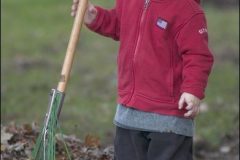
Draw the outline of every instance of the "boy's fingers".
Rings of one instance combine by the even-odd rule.
[[[73,0],[73,3],[77,4],[79,1],[80,0]]]
[[[196,106],[196,109],[194,117],[198,115],[200,110],[200,107],[198,106]]]
[[[72,11],[76,11],[77,9],[77,5],[72,5],[71,9]]]
[[[188,104],[186,108],[187,110],[191,110],[193,107],[193,103],[191,102],[189,103]]]
[[[76,13],[78,7],[76,3],[74,3],[71,7],[71,16],[75,17]]]
[[[193,113],[193,110],[189,110],[188,112],[184,114],[185,117],[190,118]]]
[[[198,107],[197,111],[197,115],[200,114],[200,107]]]
[[[179,109],[182,109],[183,107],[184,102],[184,98],[185,97],[181,96],[178,104],[179,105]]]
[[[189,118],[193,118],[197,116],[199,112],[199,106],[194,106],[192,110],[189,110],[186,114],[185,112],[184,116]]]
[[[190,114],[190,118],[194,118],[197,114],[197,110],[195,109],[193,109],[193,111],[191,115]]]
[[[75,17],[73,16],[75,16],[75,12],[71,12],[71,16]]]
[[[96,12],[96,8],[92,5],[90,5],[89,8],[89,12],[91,13],[95,13]]]

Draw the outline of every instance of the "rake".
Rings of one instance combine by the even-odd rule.
[[[64,99],[66,87],[70,76],[70,72],[72,67],[74,55],[80,34],[81,27],[83,23],[84,15],[88,4],[88,0],[80,0],[78,6],[78,10],[76,14],[72,30],[65,57],[62,69],[61,74],[60,80],[58,84],[57,89],[52,89],[49,104],[48,110],[45,117],[44,124],[40,133],[37,139],[37,143],[35,144],[33,152],[32,157],[35,160],[55,160],[56,158],[56,142],[55,135],[58,128],[59,130],[59,125],[58,121]],[[68,159],[71,159],[68,151],[65,143],[65,147],[67,151]]]

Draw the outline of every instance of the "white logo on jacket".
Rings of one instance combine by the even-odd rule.
[[[160,18],[158,18],[157,23],[156,23],[158,27],[163,28],[161,29],[166,29],[168,24],[168,22]]]
[[[198,29],[200,30],[198,31],[200,34],[207,33],[207,28],[200,28],[202,29]]]

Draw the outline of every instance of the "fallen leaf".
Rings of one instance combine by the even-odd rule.
[[[13,134],[9,133],[6,132],[6,128],[2,128],[1,131],[1,144],[8,144],[8,142],[13,136]]]
[[[100,142],[98,137],[90,135],[89,133],[85,138],[85,140],[84,144],[89,147],[100,147]]]
[[[29,134],[33,132],[33,129],[31,124],[23,124],[23,127],[24,133]]]
[[[4,152],[5,151],[7,147],[3,144],[1,144],[1,152]]]

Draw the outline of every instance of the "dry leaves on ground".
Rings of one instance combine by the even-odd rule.
[[[30,160],[31,154],[40,130],[39,128],[35,123],[18,126],[13,123],[6,126],[1,126],[1,160]],[[104,148],[100,146],[100,140],[96,137],[89,135],[85,137],[85,140],[81,140],[72,135],[68,135],[56,134],[56,139],[57,143],[56,148],[56,160],[68,160],[64,143],[65,142],[71,155],[71,160],[113,160],[113,154],[114,150],[112,145],[108,147]],[[194,154],[196,160],[239,160],[239,131],[233,131],[233,133],[229,135],[224,135],[222,143],[217,150],[213,150],[209,148],[207,142],[202,140],[195,142],[195,156]]]
[[[39,127],[36,126],[35,123],[31,124],[25,124],[21,126],[18,126],[13,123],[7,126],[1,126],[1,160],[30,160],[32,151],[37,137],[39,133]],[[72,160],[113,160],[113,147],[111,146],[104,148],[100,147],[100,143],[98,138],[90,135],[86,136],[84,141],[78,139],[74,136],[70,136],[58,134],[56,136],[57,143],[56,148],[56,160],[68,160],[65,148],[63,143],[65,142],[70,152]]]

